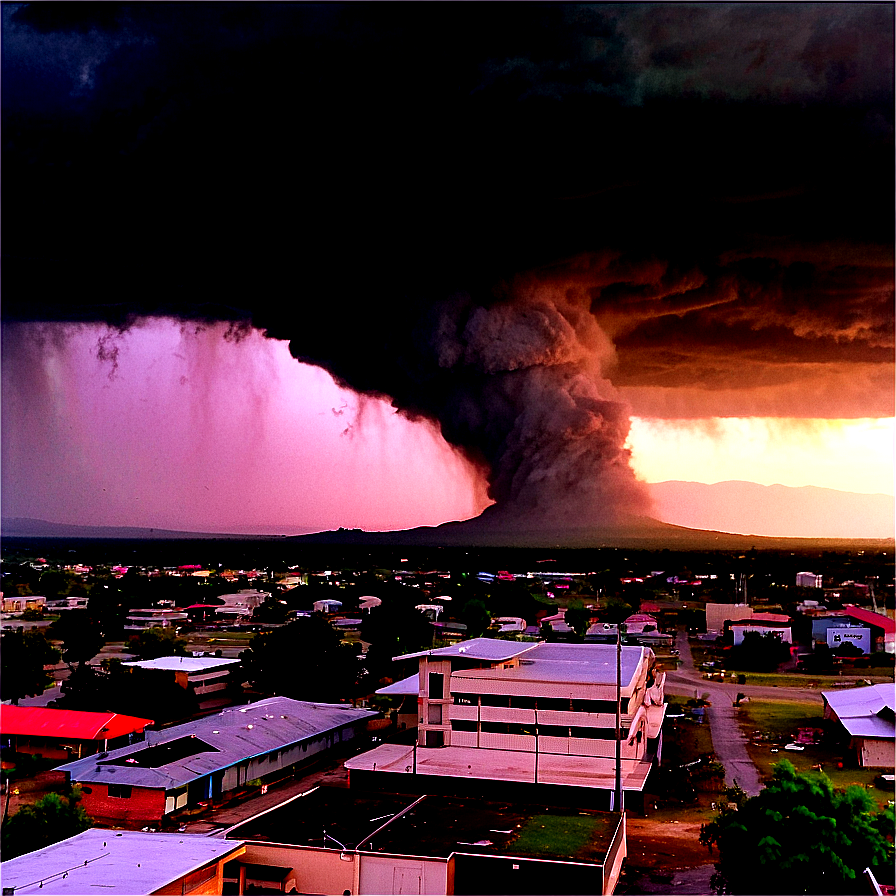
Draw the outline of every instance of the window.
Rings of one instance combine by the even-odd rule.
[[[111,798],[115,798],[130,799],[132,792],[132,788],[130,785],[114,784],[108,784],[108,796]]]
[[[566,712],[570,711],[570,704],[571,702],[569,698],[557,698],[537,697],[537,708],[541,710],[562,711]]]
[[[444,695],[444,676],[442,673],[430,672],[428,679],[428,695],[430,699],[442,699]]]
[[[452,731],[467,732],[477,732],[477,722],[470,720],[451,720],[451,727]]]
[[[615,728],[596,728],[572,727],[570,730],[570,736],[576,738],[611,740],[615,740]],[[628,729],[621,728],[620,740],[626,740],[629,735]]]
[[[565,726],[539,725],[538,728],[538,735],[542,737],[556,737],[565,738],[569,737],[569,728]]]
[[[510,706],[510,698],[506,695],[497,695],[483,694],[481,697],[481,706],[506,708]]]
[[[433,725],[442,725],[442,704],[429,704],[428,709],[428,724]]]
[[[511,696],[510,701],[512,707],[522,709],[536,709],[536,698],[528,696]]]

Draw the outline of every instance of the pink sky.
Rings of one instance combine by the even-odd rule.
[[[253,330],[239,339],[225,338],[225,325],[199,327],[156,318],[121,334],[100,325],[70,325],[65,336],[36,324],[12,325],[7,333],[3,371],[3,516],[28,517],[78,524],[129,525],[197,531],[288,533],[340,527],[372,529],[405,528],[473,517],[488,504],[482,480],[429,424],[408,421],[383,400],[365,399],[336,386],[326,372],[294,361],[284,342],[266,339]],[[629,440],[635,470],[644,481],[679,479],[704,482],[741,479],[767,484],[814,485],[868,493],[893,493],[893,420],[822,421],[764,418],[673,420],[636,417]]]

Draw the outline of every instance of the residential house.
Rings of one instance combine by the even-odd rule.
[[[93,817],[118,821],[157,821],[176,810],[213,800],[256,779],[272,780],[290,773],[295,765],[317,754],[356,741],[365,734],[367,721],[378,713],[341,704],[322,704],[275,697],[149,734],[145,742],[60,766],[72,783],[81,784],[84,809]]]
[[[822,692],[824,703],[824,718],[836,720],[850,737],[849,748],[854,751],[858,764],[863,767],[893,768],[896,763],[894,755],[894,737],[896,733],[894,714],[896,707],[896,689],[892,682],[870,686]]]
[[[616,786],[616,713],[620,708],[620,775],[622,790],[642,794],[649,773],[661,752],[661,728],[664,715],[664,673],[656,671],[654,654],[648,647],[599,644],[523,642],[478,638],[447,647],[405,655],[397,660],[417,659],[418,736],[415,745],[385,744],[345,762],[353,782],[367,788],[386,786],[394,790],[417,786],[431,792],[440,779],[456,793],[465,783],[479,788],[486,782],[544,785],[588,791],[591,805],[598,790],[608,802]],[[413,775],[413,780],[395,781],[394,776]],[[376,777],[392,776],[391,783]]]
[[[152,724],[152,720],[111,713],[69,710],[40,707],[11,706],[4,706],[0,718],[0,732],[4,754],[27,753],[47,759],[68,761],[143,740],[145,728]]]

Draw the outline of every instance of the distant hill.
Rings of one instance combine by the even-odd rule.
[[[184,539],[223,539],[227,538],[252,539],[252,535],[232,535],[137,527],[115,527],[78,525],[25,518],[10,518],[1,520],[0,533],[3,537],[32,538],[66,538],[138,540],[153,539],[169,540]]]
[[[797,536],[817,538],[894,538],[894,497],[882,494],[863,494],[809,486],[803,487],[767,486],[745,481],[728,481],[711,484],[682,481],[667,481],[648,485],[655,507],[655,517],[673,525],[749,535],[776,536]]]

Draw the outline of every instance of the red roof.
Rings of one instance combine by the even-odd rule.
[[[845,605],[844,610],[846,615],[851,618],[882,629],[886,633],[892,633],[896,632],[896,622],[888,617],[881,614],[851,605]]]
[[[22,735],[97,740],[112,739],[129,733],[143,731],[153,720],[108,713],[54,709],[42,707],[23,707],[12,705],[4,705],[0,714],[0,732],[4,735]]]

